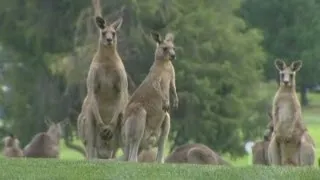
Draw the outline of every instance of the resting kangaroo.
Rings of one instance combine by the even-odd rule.
[[[138,162],[152,162],[156,161],[156,152],[154,150],[150,149],[148,150],[142,150],[138,157]]]
[[[29,144],[25,146],[24,151],[23,149],[24,156],[28,157],[37,158],[59,158],[60,146],[59,142],[62,135],[62,129],[66,122],[64,121],[58,123],[54,123],[50,121],[46,121],[46,123],[49,127],[47,131],[45,132],[41,132],[35,135],[32,139]]]
[[[166,159],[165,162],[168,163],[181,163],[200,164],[223,165],[231,165],[227,161],[223,160],[220,156],[204,144],[186,144],[176,148]]]
[[[122,24],[122,17],[112,23],[108,24],[102,17],[100,7],[100,0],[93,0],[94,9],[96,13],[95,22],[100,32],[100,35],[97,52],[94,56],[90,66],[87,78],[87,95],[83,101],[82,110],[78,117],[78,133],[86,149],[88,159],[97,158],[107,159],[112,157],[113,152],[106,151],[106,144],[112,140],[116,126],[123,116],[123,111],[128,101],[128,84],[126,71],[122,60],[117,51],[117,32],[119,31]]]
[[[19,141],[14,135],[10,134],[10,135],[4,138],[3,139],[4,146],[3,151],[3,155],[7,157],[23,157],[23,153],[20,147],[20,143]]]
[[[293,61],[290,66],[287,66],[283,60],[275,60],[275,66],[279,70],[280,78],[280,86],[273,100],[272,115],[274,130],[268,149],[268,156],[271,164],[276,165],[313,166],[315,159],[315,145],[302,120],[301,106],[296,93],[296,89],[295,76],[297,71],[299,71],[302,65],[302,61]]]
[[[268,158],[268,148],[271,137],[273,132],[273,128],[272,117],[271,113],[268,113],[269,118],[270,122],[268,123],[267,128],[264,133],[264,139],[261,141],[257,141],[252,148],[252,153],[253,155],[252,160],[252,164],[268,165],[270,164]]]
[[[156,160],[159,162],[163,163],[163,158],[165,142],[167,140],[170,128],[170,116],[167,112],[169,109],[169,99],[170,91],[173,96],[173,107],[178,107],[178,98],[176,90],[175,77],[175,72],[174,67],[171,61],[175,59],[174,38],[172,34],[168,33],[163,40],[159,34],[154,32],[152,35],[157,44],[157,47],[155,51],[155,59],[148,74],[144,80],[132,95],[125,110],[124,117],[124,123],[122,131],[122,135],[124,144],[124,150],[125,160],[138,162],[138,154],[144,149],[148,149],[157,145],[158,148]]]

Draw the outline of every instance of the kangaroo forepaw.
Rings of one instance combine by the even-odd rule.
[[[169,103],[164,103],[162,107],[162,110],[166,112],[168,112],[170,107]]]
[[[113,136],[113,128],[112,128],[109,126],[105,126],[101,128],[101,130],[100,135],[103,140],[111,140]]]

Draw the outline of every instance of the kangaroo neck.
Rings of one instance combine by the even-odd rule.
[[[97,61],[103,62],[110,61],[116,61],[120,59],[118,52],[116,47],[114,46],[107,47],[101,44],[100,43],[98,49],[97,53],[98,57],[96,60]]]

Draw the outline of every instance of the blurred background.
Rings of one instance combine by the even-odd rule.
[[[180,100],[179,109],[172,112],[171,129],[167,152],[179,145],[189,142],[204,143],[236,164],[247,163],[244,145],[247,141],[262,139],[263,133],[269,120],[267,114],[270,109],[273,97],[277,89],[278,74],[274,65],[275,58],[284,58],[287,63],[301,59],[304,65],[297,75],[297,88],[303,108],[303,116],[310,132],[318,145],[320,140],[320,117],[320,60],[320,1],[310,0],[209,0],[140,0],[101,0],[104,16],[110,23],[122,15],[124,21],[118,36],[118,49],[129,75],[130,93],[144,80],[154,59],[155,44],[150,37],[150,32],[154,30],[164,34],[169,31],[175,34],[175,43],[177,47],[177,58],[174,62],[178,95]],[[73,123],[65,128],[64,139],[61,143],[61,159],[83,159],[83,147],[76,135],[76,122],[86,90],[85,82],[89,65],[97,46],[98,32],[93,20],[93,9],[90,0],[9,0],[0,0],[0,138],[12,131],[20,140],[23,148],[36,133],[47,130],[44,121],[46,116],[55,121],[68,119]]]

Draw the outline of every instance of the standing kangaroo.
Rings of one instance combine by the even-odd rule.
[[[132,95],[125,110],[122,129],[122,134],[124,145],[124,160],[138,162],[138,155],[142,150],[157,146],[158,148],[156,161],[163,163],[164,157],[163,159],[165,142],[167,140],[170,128],[170,116],[168,112],[170,104],[169,99],[171,93],[173,96],[173,107],[177,109],[178,103],[178,98],[176,90],[175,77],[175,71],[172,62],[176,57],[174,47],[174,36],[170,33],[168,33],[163,40],[159,33],[154,32],[151,37],[157,42],[157,47],[155,51],[155,59],[148,74],[144,80]]]
[[[45,132],[41,132],[35,135],[29,143],[25,147],[23,151],[25,157],[40,158],[59,158],[60,152],[60,139],[62,136],[62,129],[67,121],[62,121],[58,123],[56,123],[46,120],[47,127],[48,126],[49,126],[48,130]]]
[[[195,143],[197,144],[186,144],[178,147],[166,158],[165,162],[168,163],[181,163],[200,164],[223,165],[231,165],[227,161],[223,160],[220,156],[204,144],[199,144]]]
[[[3,151],[3,155],[6,157],[23,157],[23,153],[20,147],[20,143],[19,141],[14,135],[10,134],[10,135],[4,138],[3,140],[4,146]]]
[[[94,56],[90,66],[87,78],[87,95],[84,99],[81,112],[78,117],[78,133],[86,149],[87,159],[98,158],[109,159],[116,153],[112,151],[108,151],[106,146],[114,137],[114,132],[118,123],[121,119],[123,115],[123,111],[128,101],[128,84],[126,71],[121,58],[118,53],[117,46],[117,33],[120,29],[123,20],[120,18],[112,23],[108,24],[102,17],[101,13],[100,0],[92,0],[96,15],[95,19],[95,23],[99,30],[100,34],[97,51]]]
[[[287,66],[283,60],[275,60],[275,66],[279,70],[280,78],[280,86],[273,100],[272,115],[274,130],[268,149],[268,155],[270,163],[274,165],[312,166],[315,160],[315,145],[302,120],[301,106],[296,93],[296,87],[295,78],[296,74],[300,69],[302,65],[302,60],[292,62],[290,66]]]

